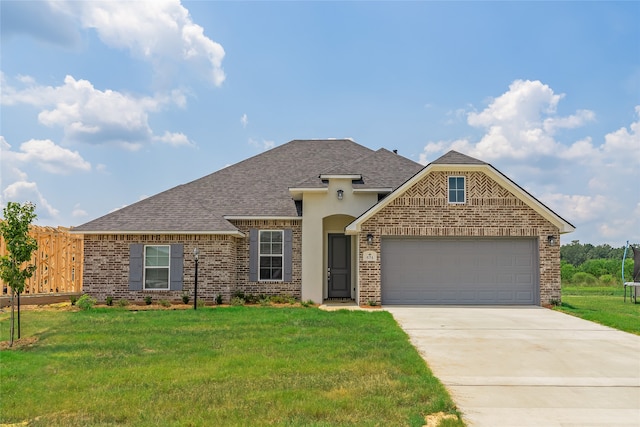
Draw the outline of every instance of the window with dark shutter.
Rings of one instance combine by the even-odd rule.
[[[179,291],[183,289],[183,254],[184,250],[183,248],[183,244],[171,244],[170,267],[170,289]]]
[[[260,281],[284,281],[288,282],[292,280],[292,242],[293,234],[291,229],[281,230],[264,230],[250,229],[249,234],[249,281],[255,282]]]
[[[144,245],[140,244],[130,244],[129,265],[129,289],[134,291],[143,289],[143,257]]]

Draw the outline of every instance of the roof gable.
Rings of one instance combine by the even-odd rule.
[[[388,196],[363,214],[346,227],[347,234],[354,234],[358,232],[362,224],[430,173],[436,171],[481,171],[508,190],[516,197],[557,227],[561,233],[568,233],[574,231],[575,227],[557,214],[509,178],[487,163],[454,151],[451,151],[428,165],[404,183]]]
[[[453,150],[451,150],[439,158],[433,161],[432,164],[441,164],[464,165],[479,164],[483,165],[488,163],[482,161],[458,152]]]

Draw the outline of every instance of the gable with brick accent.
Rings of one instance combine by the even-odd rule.
[[[422,241],[425,247],[431,246],[429,257],[433,257],[434,247],[454,243],[462,250],[478,241],[509,245],[520,240],[529,241],[533,247],[529,270],[531,283],[535,289],[522,299],[509,299],[516,293],[527,294],[526,290],[514,290],[518,278],[514,279],[512,288],[503,288],[501,282],[508,272],[497,271],[494,276],[495,284],[487,284],[483,275],[491,275],[491,269],[444,263],[449,272],[424,270],[423,266],[407,265],[406,270],[414,268],[421,277],[407,289],[415,295],[424,297],[414,302],[431,302],[447,304],[499,303],[503,297],[505,302],[547,304],[560,300],[560,273],[559,234],[573,231],[573,226],[561,218],[487,163],[440,163],[434,162],[404,184],[382,202],[372,208],[347,227],[347,232],[359,236],[359,300],[361,304],[389,302],[383,298],[385,287],[397,287],[398,283],[383,283],[382,269],[385,264],[383,244],[400,246],[403,238]],[[447,186],[449,176],[461,176],[465,178],[466,199],[464,203],[449,203]],[[471,282],[463,283],[447,282],[446,274]],[[472,263],[481,255],[472,253],[466,258],[459,258]],[[372,251],[376,253],[375,261],[369,261]],[[468,270],[468,274],[459,275],[457,270]],[[507,260],[497,259],[497,264],[504,264]],[[424,263],[431,261],[425,253]],[[520,270],[513,275],[524,276]],[[421,259],[412,253],[410,258]],[[555,244],[548,244],[551,237]],[[475,274],[474,269],[483,273]],[[393,277],[406,277],[401,274]]]

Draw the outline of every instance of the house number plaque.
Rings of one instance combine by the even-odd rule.
[[[365,251],[363,254],[363,261],[377,261],[377,255],[376,251]]]

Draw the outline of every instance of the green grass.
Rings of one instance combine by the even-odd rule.
[[[0,352],[0,423],[29,422],[29,426],[108,426],[113,425],[162,426],[240,426],[244,425],[325,426],[423,425],[426,414],[442,411],[456,414],[454,404],[439,381],[435,378],[389,313],[352,311],[326,312],[311,308],[230,307],[183,311],[127,311],[119,309],[96,309],[85,312],[23,311],[22,316],[23,337],[35,336],[39,340],[32,345]],[[8,313],[0,315],[0,339],[8,340]]]
[[[562,286],[562,305],[556,308],[557,310],[627,332],[640,335],[640,304],[633,304],[627,295],[626,303],[622,301],[624,294],[622,286],[600,287],[592,287]]]

